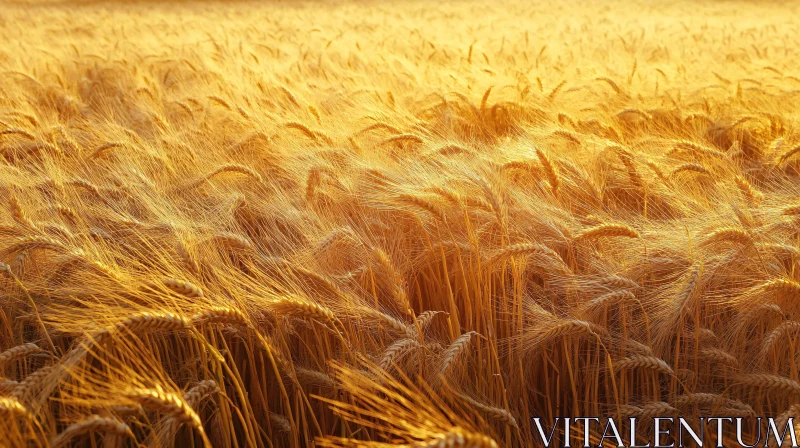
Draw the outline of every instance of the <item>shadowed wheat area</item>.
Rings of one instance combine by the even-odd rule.
[[[583,416],[774,416],[784,420],[800,412],[800,272],[800,135],[797,128],[800,85],[797,8],[770,2],[492,2],[203,2],[167,3],[57,2],[0,4],[0,446],[202,446],[227,447],[531,446],[540,443],[530,417]]]

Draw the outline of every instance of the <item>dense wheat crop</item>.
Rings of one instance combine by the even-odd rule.
[[[706,1],[386,2],[6,3],[0,11],[0,446],[180,446],[251,447],[354,446],[529,446],[539,442],[530,417],[583,416],[792,416],[800,410],[800,246],[800,81],[797,8],[770,2]]]

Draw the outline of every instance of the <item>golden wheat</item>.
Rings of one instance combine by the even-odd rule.
[[[797,407],[800,304],[798,84],[795,17],[800,7],[790,2],[576,2],[394,2],[296,3],[96,2],[17,0],[0,4],[0,197],[0,406],[1,446],[219,446],[226,447],[539,446],[531,416],[549,423],[564,415],[697,416],[791,416]],[[745,425],[743,438],[755,440],[755,425]],[[727,427],[723,444],[737,436]]]
[[[129,426],[113,418],[109,418],[93,415],[64,429],[50,444],[54,447],[59,447],[67,446],[68,443],[80,435],[93,432],[111,433],[119,435],[124,435],[133,438],[134,436]]]

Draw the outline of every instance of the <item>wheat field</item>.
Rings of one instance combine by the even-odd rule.
[[[540,446],[532,416],[551,423],[556,416],[745,416],[800,417],[800,174],[798,6],[778,2],[698,1],[395,2],[352,1],[182,2],[6,2],[0,10],[0,446],[173,447],[349,447]],[[757,426],[748,422],[743,433],[754,439]]]

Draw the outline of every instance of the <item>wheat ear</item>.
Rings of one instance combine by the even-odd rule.
[[[517,421],[514,417],[508,410],[487,405],[476,400],[465,394],[457,394],[466,402],[476,409],[484,413],[494,419],[502,422],[514,427],[518,427]]]
[[[621,291],[616,291],[604,294],[589,301],[585,306],[588,309],[592,309],[611,305],[617,303],[635,300],[635,296],[632,292],[625,290]]]
[[[710,176],[711,174],[705,167],[699,164],[695,163],[688,163],[680,165],[671,172],[670,177],[674,177],[681,173],[686,172],[691,172],[708,175]]]
[[[271,425],[275,426],[279,431],[286,432],[292,432],[292,426],[289,420],[285,417],[276,413],[270,412],[269,414],[269,418]]]
[[[413,445],[414,448],[455,448],[459,447],[468,448],[497,448],[498,446],[495,440],[488,436],[469,432],[457,427],[453,427],[449,432],[441,434],[428,441],[423,442],[419,442]]]
[[[33,343],[27,343],[13,347],[1,353],[0,354],[0,367],[1,367],[17,359],[23,358],[29,355],[44,352],[40,347]]]
[[[178,422],[190,424],[193,427],[205,438],[205,433],[200,418],[187,402],[180,396],[170,392],[166,392],[160,385],[156,385],[155,388],[150,389],[138,388],[123,392],[128,399],[136,402],[146,408],[157,411],[166,415]]]
[[[178,254],[183,260],[186,265],[192,273],[197,274],[200,272],[199,266],[197,262],[192,255],[182,240],[178,239],[175,247]]]
[[[25,402],[29,402],[32,397],[36,394],[44,383],[53,379],[50,375],[58,369],[60,369],[59,364],[52,365],[43,367],[27,375],[23,380],[19,382],[13,390],[12,395],[21,401]]]
[[[440,220],[445,220],[446,215],[443,209],[435,202],[429,199],[419,195],[407,194],[401,194],[397,196],[397,200],[401,203],[423,210],[431,214]]]
[[[435,316],[439,314],[444,313],[444,311],[439,311],[429,310],[424,312],[423,312],[416,316],[416,322],[420,330],[424,332],[428,328],[432,322]]]
[[[588,229],[582,232],[577,236],[576,240],[592,240],[604,237],[617,237],[640,238],[641,236],[636,230],[629,226],[622,224],[602,224]]]
[[[341,326],[341,324],[332,311],[328,308],[305,300],[294,296],[287,296],[271,304],[273,310],[280,315],[288,315],[302,318],[303,319],[312,319]]]
[[[393,297],[404,312],[411,308],[411,306],[404,287],[402,278],[395,268],[388,255],[379,248],[375,248],[372,253],[372,257],[380,267],[379,271],[380,277],[384,279],[385,286],[391,291]]]
[[[406,324],[395,318],[372,308],[365,307],[360,310],[360,317],[363,319],[368,319],[380,324],[381,327],[394,334],[399,336],[403,336],[413,338],[416,334],[414,327]]]
[[[387,370],[403,356],[407,352],[419,346],[419,342],[415,339],[409,338],[397,340],[386,348],[380,360],[379,365],[382,369]]]
[[[638,369],[647,369],[666,374],[671,376],[674,375],[674,371],[666,362],[659,358],[652,356],[630,355],[628,357],[614,363],[614,370],[618,371]]]
[[[441,366],[439,370],[439,375],[445,375],[464,352],[469,344],[473,336],[478,334],[474,330],[461,335],[443,352]]]
[[[641,414],[640,414],[642,418],[652,418],[660,416],[678,415],[678,410],[674,408],[674,407],[667,403],[658,401],[659,402],[654,402],[648,403],[641,407]]]
[[[112,327],[102,329],[93,334],[93,338],[99,342],[112,335],[127,331],[134,333],[142,331],[152,332],[165,331],[178,331],[189,327],[190,322],[181,316],[173,313],[165,312],[142,312],[130,316],[118,323]]]
[[[33,420],[33,417],[28,409],[19,402],[16,397],[10,396],[12,397],[0,397],[0,413],[7,413],[13,415],[21,416],[29,420]]]
[[[237,309],[229,307],[215,306],[204,310],[193,315],[191,319],[191,326],[197,326],[209,324],[232,324],[241,326],[246,328],[250,326],[250,322],[246,315]]]
[[[485,262],[489,265],[493,265],[503,261],[511,257],[519,255],[527,255],[544,254],[563,263],[563,260],[551,249],[545,246],[535,243],[522,243],[520,244],[514,244],[498,250],[491,254]]]
[[[66,446],[71,440],[80,435],[95,432],[109,433],[118,435],[127,436],[133,439],[135,436],[128,425],[114,418],[101,417],[97,415],[93,415],[81,421],[73,424],[63,431],[52,441],[51,446],[54,448],[60,448]]]
[[[108,151],[114,148],[122,147],[125,145],[119,142],[109,142],[102,145],[96,149],[93,153],[89,155],[88,159],[95,159],[100,157],[104,155]]]
[[[252,249],[252,243],[247,238],[230,232],[222,231],[224,232],[219,232],[210,239],[221,247],[230,249],[247,251]]]
[[[246,175],[259,183],[263,183],[263,177],[251,168],[240,164],[227,164],[217,168],[204,176],[197,182],[199,183],[210,179],[220,174],[227,173],[237,173]]]
[[[782,209],[782,214],[785,215],[800,215],[800,204],[795,204],[793,205],[787,206]]]
[[[778,278],[767,281],[752,288],[753,292],[762,293],[771,293],[773,292],[780,295],[784,294],[789,296],[800,295],[800,283],[789,279]]]
[[[761,350],[762,356],[766,356],[778,340],[785,335],[788,335],[792,333],[800,333],[800,322],[794,321],[787,321],[784,322],[769,333],[764,339]]]
[[[735,179],[736,184],[741,194],[749,201],[751,205],[757,205],[763,198],[763,194],[759,191],[742,176],[736,176]]]
[[[336,383],[333,379],[324,373],[319,371],[300,367],[295,367],[295,373],[298,381],[305,386],[316,386],[331,389],[335,389]]]
[[[202,380],[191,387],[188,391],[183,394],[184,399],[188,405],[194,408],[199,404],[201,400],[210,395],[220,391],[218,384],[212,380]]]
[[[705,236],[702,244],[707,245],[726,241],[730,242],[734,242],[741,245],[753,245],[753,238],[749,232],[737,228],[727,227],[725,228],[718,229]]]
[[[201,288],[187,281],[182,281],[170,278],[165,278],[161,281],[167,288],[181,295],[191,298],[203,298],[203,292]]]
[[[14,220],[21,225],[30,229],[35,229],[37,228],[28,216],[24,209],[16,197],[12,196],[9,200],[9,203]]]
[[[35,136],[28,132],[24,130],[15,128],[9,128],[4,130],[0,131],[0,136],[9,135],[18,135],[30,140],[36,140]]]
[[[734,368],[738,367],[738,360],[732,355],[720,349],[716,348],[704,348],[699,350],[698,354],[700,358],[705,359],[724,365]]]
[[[779,164],[782,164],[791,157],[800,152],[800,145],[798,145],[788,150],[781,156],[779,160]]]
[[[797,382],[785,377],[768,374],[761,374],[753,373],[751,374],[742,374],[736,377],[736,380],[740,383],[744,385],[756,388],[762,388],[788,394],[800,394],[800,386]]]
[[[19,383],[16,381],[6,378],[0,377],[0,396],[7,395],[11,393],[18,387]]]
[[[548,178],[553,194],[557,195],[559,188],[561,183],[559,175],[557,170],[549,158],[540,148],[536,148],[535,151],[538,158]]]

